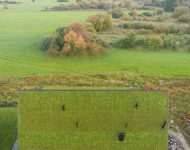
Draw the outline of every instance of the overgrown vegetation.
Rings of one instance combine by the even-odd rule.
[[[45,38],[42,43],[42,47],[46,50],[52,55],[76,56],[84,56],[88,55],[93,56],[100,55],[105,52],[104,45],[99,44],[93,37],[94,33],[96,32],[100,32],[105,31],[111,29],[112,25],[112,21],[110,16],[109,15],[99,14],[95,14],[97,15],[90,16],[87,21],[86,24],[74,23],[69,26],[57,29],[56,33],[53,37],[49,37]]]

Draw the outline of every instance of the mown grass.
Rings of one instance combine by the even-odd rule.
[[[8,10],[0,13],[0,62],[0,77],[17,77],[35,75],[64,74],[68,73],[83,74],[112,73],[129,73],[147,76],[169,77],[190,76],[190,53],[161,52],[135,51],[136,50],[129,51],[116,49],[107,51],[109,52],[105,55],[97,58],[68,58],[60,57],[60,58],[48,56],[45,52],[40,49],[40,42],[42,38],[48,35],[52,35],[56,28],[67,25],[73,22],[84,22],[88,16],[98,12],[87,11],[83,12],[70,11],[64,12],[52,12],[30,11],[23,12],[15,10],[15,11]]]
[[[11,150],[16,140],[17,128],[17,109],[15,108],[0,108],[0,150]]]
[[[167,149],[167,126],[162,130],[162,125],[167,116],[167,98],[166,93],[158,92],[102,92],[98,91],[78,92],[73,91],[71,92],[47,92],[22,92],[19,94],[20,98],[19,105],[19,149],[44,149],[48,150],[53,149],[71,149],[75,150],[90,149],[110,150],[127,149],[131,150],[142,149],[150,150],[155,149],[160,150]],[[126,133],[126,138],[124,142],[118,142],[118,133],[122,131]],[[62,110],[63,103],[65,107],[65,111]],[[138,103],[139,107],[135,108],[136,103]],[[76,122],[78,122],[78,129],[76,126]],[[127,127],[125,127],[127,122]]]
[[[32,2],[32,0],[16,0],[14,1],[21,2],[20,4],[9,4],[7,5],[8,9],[9,10],[5,10],[4,8],[4,4],[0,4],[0,11],[14,11],[12,12],[19,11],[25,12],[30,11],[40,11],[44,9],[46,8],[44,7],[51,7],[56,6],[60,4],[64,4],[66,5],[72,3],[76,2],[74,1],[76,0],[69,0],[69,2],[63,2],[65,3],[59,2],[56,1],[58,0],[35,0],[35,3]]]

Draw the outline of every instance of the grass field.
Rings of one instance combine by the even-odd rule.
[[[95,58],[67,58],[63,57],[57,58],[48,56],[40,47],[40,40],[47,35],[52,35],[58,27],[67,25],[74,22],[83,22],[91,15],[98,12],[87,11],[46,12],[40,11],[44,8],[54,6],[58,4],[55,0],[36,0],[36,3],[32,3],[32,0],[17,0],[22,2],[22,4],[12,5],[8,5],[8,10],[3,9],[4,5],[0,5],[0,78],[19,77],[34,75],[65,74],[82,74],[80,75],[103,73],[108,74],[123,73],[141,76],[161,77],[174,78],[180,77],[181,78],[190,76],[190,53],[165,52],[163,51],[139,51],[133,50],[129,51],[120,49],[110,49],[106,55]],[[6,150],[11,149],[16,137],[16,109],[12,108],[0,108],[0,150]],[[183,109],[182,105],[189,102],[187,97],[183,103],[177,99],[176,107],[182,106],[179,109]],[[154,139],[148,134],[143,135],[148,139]],[[155,132],[155,139],[160,136],[160,140],[162,137]],[[114,135],[109,134],[112,140]],[[157,141],[162,142],[158,140],[151,143],[157,143]],[[70,0],[71,4],[75,0]],[[138,139],[142,139],[141,134]],[[103,139],[105,135],[101,135]],[[50,141],[49,145],[53,145]],[[42,137],[45,135],[42,132]],[[63,86],[59,87],[63,89]],[[56,87],[50,87],[51,89]],[[179,106],[177,102],[181,104]]]
[[[0,150],[11,150],[13,146],[15,141],[16,141],[17,125],[17,109],[15,108],[0,108]]]
[[[19,111],[19,149],[33,149],[50,150],[54,149],[59,150],[67,149],[78,150],[88,149],[111,150],[125,149],[132,150],[142,149],[151,150],[153,149],[162,150],[167,148],[167,126],[162,130],[162,125],[167,116],[167,94],[162,92],[115,92],[111,91],[103,92],[98,91],[78,92],[73,91],[71,92],[47,92],[20,92]],[[118,132],[126,132],[126,137],[124,142],[118,142]],[[138,109],[135,108],[136,103],[138,103]],[[61,110],[64,104],[65,111]]]
[[[7,5],[9,9],[7,10],[10,11],[14,11],[12,12],[19,11],[25,11],[23,12],[30,11],[40,11],[44,9],[46,7],[50,7],[55,6],[61,4],[66,4],[73,3],[76,1],[74,0],[69,0],[69,2],[62,3],[58,2],[56,1],[58,0],[34,0],[37,2],[33,3],[32,0],[15,0],[18,2],[22,2],[19,4],[11,4]],[[4,5],[5,4],[0,4],[0,10],[3,11],[8,11],[3,9]]]
[[[190,53],[158,52],[148,52],[119,50],[117,49],[111,50],[104,56],[96,58],[85,58],[81,59],[60,57],[60,58],[49,57],[45,52],[40,49],[40,40],[47,35],[51,35],[59,26],[64,26],[74,22],[84,22],[88,16],[96,12],[88,11],[90,12],[51,12],[31,11],[24,12],[16,10],[15,11],[7,10],[0,13],[0,62],[0,77],[18,77],[32,75],[43,75],[63,73],[89,74],[104,73],[116,73],[121,72],[149,76],[169,77],[188,76],[190,75]]]

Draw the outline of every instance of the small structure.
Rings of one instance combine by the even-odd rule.
[[[139,106],[138,102],[136,102],[135,106],[136,110]]]
[[[65,105],[63,103],[62,107],[62,111],[65,111]]]
[[[128,125],[128,124],[126,122],[125,127],[126,129]]]
[[[119,141],[124,141],[125,137],[125,133],[124,132],[120,132],[118,137]]]
[[[75,125],[76,125],[76,128],[79,128],[79,125],[77,121]]]
[[[165,120],[162,126],[162,129],[164,129],[167,123],[167,120]]]

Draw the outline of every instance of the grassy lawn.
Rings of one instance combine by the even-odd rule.
[[[15,108],[0,108],[0,149],[3,150],[8,150],[12,149],[13,146],[16,140],[17,124],[17,109]]]
[[[86,74],[107,73],[128,73],[140,75],[151,76],[169,77],[188,76],[190,75],[190,53],[158,52],[148,52],[119,50],[117,49],[111,50],[104,56],[96,58],[66,58],[62,57],[58,58],[51,57],[46,54],[40,48],[40,40],[47,35],[51,35],[57,27],[67,25],[73,22],[84,22],[88,16],[97,12],[38,12],[40,11],[34,12],[29,11],[24,13],[19,11],[9,11],[0,13],[0,62],[0,77],[18,77],[32,75],[43,75],[65,73]]]
[[[167,127],[162,130],[162,125],[166,118],[167,114],[167,94],[162,92],[109,92],[94,92],[90,91],[86,92],[73,92],[24,92],[20,93],[19,112],[19,139],[20,149],[44,149],[48,150],[55,149],[71,149],[75,150],[89,149],[93,150],[98,149],[103,150],[113,149],[111,150],[126,149],[132,150],[141,149],[151,150],[153,149],[162,150],[167,148]],[[124,142],[118,142],[118,133],[122,131],[126,133],[126,138]],[[64,104],[65,111],[61,110]],[[135,108],[136,103],[138,103],[138,108]]]
[[[37,2],[33,3],[32,0],[15,0],[22,3],[18,4],[11,4],[7,5],[9,9],[7,10],[10,11],[14,11],[12,12],[19,11],[25,12],[28,11],[40,11],[44,9],[45,7],[49,7],[56,6],[60,4],[66,4],[73,3],[76,1],[74,0],[69,0],[69,2],[67,2],[61,3],[56,1],[58,0],[34,0]],[[6,10],[3,9],[4,5],[5,4],[0,4],[0,11],[8,11]]]
[[[50,7],[60,4],[53,0],[36,0],[36,3],[32,3],[32,0],[18,0],[24,3],[21,4],[8,5],[8,10],[3,9],[4,5],[0,4],[0,79],[2,78],[21,77],[35,75],[42,75],[59,74],[90,75],[102,73],[109,74],[116,74],[122,73],[137,76],[145,76],[169,78],[182,78],[190,76],[190,53],[169,52],[159,51],[140,51],[135,50],[111,49],[103,56],[86,58],[79,58],[51,57],[41,50],[40,46],[40,42],[43,37],[50,35],[52,35],[57,28],[63,26],[76,22],[84,22],[91,15],[97,13],[97,11],[76,11],[54,12],[46,12],[40,11],[46,7]],[[154,129],[154,134],[149,135],[153,128],[144,128],[147,132],[134,133],[132,128],[129,127],[127,138],[133,139],[135,140],[127,141],[122,145],[118,145],[117,138],[118,129],[114,128],[120,124],[113,124],[113,128],[109,129],[114,132],[107,134],[102,134],[99,132],[95,132],[90,134],[80,141],[75,141],[75,138],[70,139],[67,134],[60,133],[44,132],[53,128],[53,123],[46,127],[39,127],[44,129],[40,135],[36,131],[28,132],[26,126],[22,126],[21,139],[26,142],[29,146],[37,145],[35,146],[46,145],[48,150],[48,148],[55,145],[52,144],[56,139],[58,147],[61,147],[62,141],[57,140],[61,137],[76,142],[72,145],[68,145],[67,140],[65,144],[74,148],[75,144],[80,147],[85,140],[89,142],[89,145],[97,145],[92,140],[95,136],[99,145],[106,146],[104,142],[110,142],[114,149],[124,149],[136,140],[141,147],[143,142],[144,149],[151,149],[151,145],[162,145],[165,138],[162,133],[167,131],[161,132],[159,127]],[[4,150],[11,149],[16,139],[16,108],[0,108],[0,150]],[[188,108],[188,97],[181,95],[170,106],[178,108],[178,112],[184,113],[184,106],[186,107],[185,112]],[[35,121],[43,115],[38,111],[33,114],[29,112],[22,118],[28,121],[34,121],[34,128],[39,123]],[[61,126],[58,121],[60,114],[59,110],[53,114],[49,114],[53,111],[49,107],[48,103],[44,103],[43,98],[41,103],[46,106],[44,112],[51,116],[55,116],[55,121]],[[159,113],[159,115],[152,113],[149,110],[141,109],[137,111],[142,111],[150,115],[154,119],[159,120],[163,117],[164,111]],[[24,111],[32,109],[28,105],[35,99],[29,99],[29,103],[26,104]],[[147,107],[150,105],[156,107],[161,105],[165,105],[165,103],[157,105],[158,101],[153,103],[148,103]],[[79,132],[74,132],[72,137],[78,137],[83,133]],[[122,108],[128,109],[128,104],[133,104],[134,100],[133,97],[126,106]],[[43,141],[42,137],[47,137],[49,141],[48,143]],[[56,106],[62,103],[61,99],[58,99]],[[87,108],[85,101],[80,100],[83,105]],[[176,118],[180,118],[182,114],[178,113]],[[151,144],[145,144],[144,139],[149,142]],[[67,104],[70,105],[74,103],[74,100]],[[164,144],[160,149],[166,149]],[[31,139],[26,139],[26,134]],[[76,0],[70,0],[70,4]],[[108,141],[101,140],[108,138]],[[63,89],[63,85],[58,88]],[[146,99],[151,99],[152,95]],[[37,106],[37,102],[32,105]],[[180,101],[181,97],[185,99]],[[84,114],[85,110],[80,112]],[[50,86],[51,89],[56,87]],[[181,84],[182,88],[185,84]],[[27,117],[30,113],[31,117]],[[73,127],[70,131],[74,131]],[[158,125],[155,121],[155,126]],[[55,139],[50,138],[55,136]],[[39,140],[41,143],[37,144]],[[143,13],[144,9],[140,12]],[[151,9],[150,12],[154,13]],[[24,147],[27,145],[21,145]],[[70,114],[65,115],[70,116]],[[86,122],[85,124],[89,126]]]

